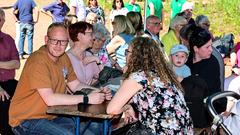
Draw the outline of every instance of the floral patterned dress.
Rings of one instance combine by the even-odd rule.
[[[133,101],[138,111],[139,121],[148,128],[150,128],[153,134],[162,135],[193,135],[193,124],[190,115],[189,110],[186,105],[184,98],[181,92],[173,85],[169,83],[167,86],[161,81],[160,77],[156,77],[156,75],[153,71],[151,74],[154,80],[150,83],[147,79],[145,73],[141,71],[142,72],[135,72],[130,75],[130,79],[136,80],[140,84],[143,86],[143,89],[137,92],[133,97]]]

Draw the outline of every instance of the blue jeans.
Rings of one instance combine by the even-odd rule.
[[[52,120],[44,119],[38,119],[26,120],[23,122],[18,126],[13,128],[13,133],[14,131],[15,135],[74,135],[75,133],[75,123],[74,118],[62,117],[58,117]]]
[[[28,37],[28,54],[31,55],[33,51],[33,40],[34,28],[34,24],[28,23],[20,23],[20,32],[19,47],[19,55],[23,55],[24,51],[24,45],[26,34]]]

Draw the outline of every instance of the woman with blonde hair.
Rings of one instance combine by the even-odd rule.
[[[193,134],[193,125],[190,116],[189,110],[187,107],[182,93],[183,91],[181,86],[177,80],[174,74],[156,42],[154,40],[147,37],[136,37],[131,43],[126,51],[127,55],[127,70],[125,74],[125,78],[121,86],[113,98],[110,102],[107,108],[107,113],[112,114],[118,114],[132,110],[130,103],[132,102],[133,106],[136,107],[139,123],[141,124],[141,128],[150,135],[165,134],[184,134],[186,135]],[[134,119],[138,119],[132,115]]]
[[[135,12],[131,11],[127,13],[127,18],[129,19],[133,26],[135,30],[136,34],[136,36],[141,36],[143,33],[143,26],[142,17],[140,13],[139,12]]]
[[[125,54],[124,54],[126,49],[128,48],[128,44],[133,38],[135,34],[135,30],[132,25],[128,18],[126,16],[122,15],[117,15],[114,19],[113,23],[112,21],[113,27],[113,37],[111,41],[107,46],[107,50],[110,55],[112,54],[116,55],[116,59],[115,60],[116,64],[120,64],[118,65],[122,68],[125,66],[126,62]]]

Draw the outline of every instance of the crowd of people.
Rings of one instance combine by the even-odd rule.
[[[203,99],[217,92],[223,91],[222,73],[220,59],[217,55],[222,55],[212,47],[214,36],[209,30],[210,22],[206,15],[198,15],[194,20],[193,15],[194,3],[183,0],[171,0],[171,19],[168,32],[160,38],[159,34],[163,27],[164,19],[163,0],[148,0],[146,12],[146,20],[143,20],[142,10],[135,0],[129,0],[128,4],[120,0],[113,0],[112,9],[109,15],[110,29],[105,26],[106,21],[106,14],[99,4],[98,0],[88,0],[87,5],[81,0],[70,0],[69,4],[59,0],[45,6],[39,10],[34,0],[17,0],[13,7],[12,13],[16,23],[16,39],[1,31],[5,20],[5,12],[0,7],[0,109],[0,135],[45,134],[53,135],[64,134],[71,135],[75,133],[75,122],[73,117],[57,116],[46,114],[47,107],[57,105],[71,105],[80,103],[87,104],[100,104],[109,99],[106,113],[111,114],[125,114],[125,121],[129,123],[138,121],[143,129],[150,135],[169,134],[187,134],[192,135],[197,132],[208,131],[212,120],[202,105],[198,108],[203,110],[196,113],[196,109]],[[34,24],[38,22],[40,12],[52,18],[52,23],[47,29],[44,39],[45,44],[33,53],[33,46]],[[98,87],[100,75],[105,67],[119,71],[123,80],[115,94],[109,87]],[[223,102],[214,104],[218,111],[228,115],[235,102],[229,99],[227,105]],[[20,67],[20,59],[25,59],[25,54],[29,55],[23,69],[19,80],[15,80],[15,70]],[[100,128],[99,123],[93,121],[84,134],[96,134],[96,128]],[[225,90],[231,90],[240,93],[235,85],[240,77],[233,77],[233,84],[229,83]],[[200,91],[197,98],[198,102],[190,96],[193,88]],[[86,88],[92,89],[92,93],[79,95],[74,94]],[[27,34],[28,38],[28,54],[24,50],[24,41]],[[237,69],[234,74],[240,74]],[[194,79],[200,81],[192,83]],[[234,54],[239,57],[238,51]],[[231,65],[235,65],[235,60]],[[189,102],[194,103],[194,107]]]

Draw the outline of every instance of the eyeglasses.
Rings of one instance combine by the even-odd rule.
[[[101,41],[101,42],[105,43],[106,39],[105,38],[101,39],[102,38],[96,38],[95,36],[95,40]]]
[[[88,34],[91,36],[93,36],[93,32],[85,32],[85,35]]]
[[[96,23],[97,21],[97,19],[87,19],[86,22],[89,22],[91,24],[92,23]]]
[[[159,22],[149,22],[149,23],[154,25],[155,26],[160,26],[162,24]]]
[[[127,49],[125,51],[125,55],[126,57],[129,53],[133,53]]]
[[[67,40],[63,40],[53,39],[49,37],[48,36],[48,42],[49,40],[50,44],[57,45],[59,42],[60,44],[60,46],[67,46],[69,41]]]

